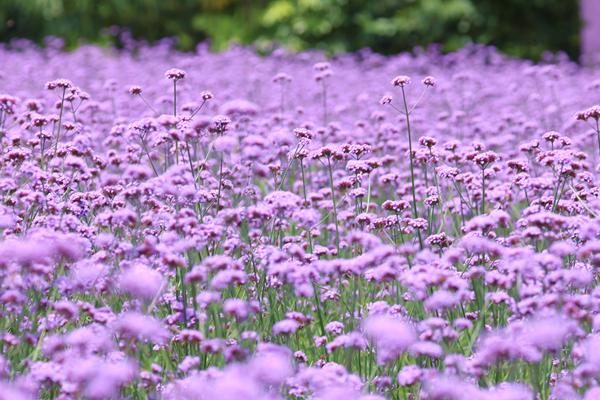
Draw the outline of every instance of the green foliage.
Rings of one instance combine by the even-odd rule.
[[[383,53],[393,53],[439,42],[445,50],[454,50],[470,42],[494,44],[509,54],[523,57],[538,58],[545,51],[565,50],[572,58],[578,55],[580,22],[578,0],[380,0],[374,1],[350,0],[103,0],[4,0],[0,2],[0,20],[6,21],[0,28],[0,39],[7,40],[16,37],[25,37],[41,42],[46,35],[62,36],[72,48],[83,41],[105,43],[111,40],[106,29],[112,25],[127,27],[135,37],[153,41],[166,36],[176,36],[179,40],[179,47],[185,50],[193,48],[198,41],[210,39],[215,50],[223,49],[232,43],[253,44],[260,50],[267,51],[277,44],[296,50],[319,48],[331,53],[349,51],[367,47]]]

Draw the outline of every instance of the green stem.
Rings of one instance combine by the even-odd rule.
[[[335,224],[336,234],[336,246],[339,257],[340,248],[339,227],[337,215],[337,206],[336,201],[334,184],[332,171],[331,160],[328,155],[327,159],[329,179],[330,181],[331,192],[333,207],[333,216]]]
[[[61,103],[60,110],[58,125],[57,136],[55,145],[54,156],[56,156],[57,151],[60,138],[60,134],[61,130],[63,113],[64,109],[64,104],[66,89],[66,87],[64,87],[61,99]]]
[[[596,119],[596,131],[598,139],[599,153],[600,156],[600,126],[599,119]]]
[[[142,137],[141,141],[143,150],[144,150],[150,162],[151,167],[155,175],[155,176],[159,176],[159,175],[155,167],[151,157],[149,153],[149,151],[145,143],[145,141]]]
[[[411,187],[413,202],[413,209],[414,219],[418,218],[417,202],[416,197],[416,191],[414,175],[414,166],[412,146],[412,136],[408,106],[406,99],[405,91],[403,86],[401,86],[404,109],[405,109],[406,122],[407,128],[409,147],[410,175],[411,173]],[[420,249],[423,250],[423,242],[420,230],[417,230],[417,233],[419,241]]]
[[[313,291],[317,313],[318,320],[319,324],[319,327],[323,336],[326,336],[326,332],[324,326],[324,322],[321,310],[319,295],[317,286],[313,281]]]
[[[177,94],[176,89],[177,91],[176,84],[177,80],[174,79],[173,82],[173,115],[176,116],[177,116]]]
[[[142,95],[143,94],[140,94],[138,95],[147,107],[152,111],[154,115],[158,115],[157,111],[154,108]]]
[[[193,167],[192,159],[190,150],[190,146],[186,139],[185,141],[184,141],[188,158],[188,161],[190,169],[193,179],[195,188],[197,189],[197,185],[195,171]]]
[[[173,80],[173,114],[176,118],[177,114],[177,83],[176,85],[177,79]],[[179,140],[176,139],[175,142],[176,162],[177,166],[179,163]]]
[[[223,154],[221,153],[220,157],[219,176],[219,181],[217,197],[217,202],[216,213],[218,213],[220,206],[221,197],[222,183],[223,160]]]
[[[303,164],[303,159],[300,159],[300,164],[301,174],[303,186],[303,192],[305,206],[307,204],[306,183],[305,174]],[[307,230],[308,236],[309,248],[309,252],[312,253],[313,249],[312,238],[311,229],[310,226]]]
[[[183,318],[184,324],[187,328],[187,292],[184,279],[185,279],[185,275],[183,269],[184,268],[178,268],[178,272],[179,276],[181,292],[181,298],[183,306],[182,311]]]
[[[287,166],[282,175],[281,181],[280,182],[278,186],[278,190],[281,190],[289,172],[292,166],[293,162],[297,155],[299,151],[301,151],[304,147],[304,145],[302,145],[298,144],[295,149],[293,154],[289,161]]]
[[[306,186],[305,174],[303,165],[303,161],[304,160],[300,159],[300,164],[302,181],[303,185],[303,195],[305,203],[307,203],[307,199]]]
[[[481,210],[481,214],[484,214],[485,212],[485,169],[482,168],[482,199]]]

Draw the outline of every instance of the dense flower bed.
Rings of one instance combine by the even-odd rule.
[[[54,398],[69,399],[356,399],[503,400],[600,398],[600,292],[596,267],[600,266],[600,205],[596,171],[599,160],[600,73],[562,60],[540,65],[504,58],[489,48],[470,48],[447,55],[426,52],[384,57],[366,51],[326,61],[320,53],[258,55],[241,47],[216,55],[201,47],[194,53],[178,53],[165,45],[141,46],[129,53],[86,46],[70,53],[23,44],[0,49],[0,175],[0,351],[0,399]]]

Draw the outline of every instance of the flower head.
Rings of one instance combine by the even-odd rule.
[[[423,85],[424,85],[427,87],[433,87],[437,85],[437,82],[435,78],[431,76],[426,76],[422,81]]]
[[[392,104],[393,97],[390,95],[385,95],[380,99],[379,103],[382,105]]]
[[[403,87],[409,84],[411,80],[410,77],[403,75],[399,75],[401,76],[396,76],[391,82],[393,86],[399,87]]]
[[[143,90],[141,86],[133,85],[128,88],[128,93],[132,95],[139,95],[141,94]]]
[[[167,79],[176,81],[179,80],[184,79],[186,75],[186,72],[180,69],[174,68],[167,70],[164,75]]]

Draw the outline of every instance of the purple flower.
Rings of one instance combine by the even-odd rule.
[[[423,78],[422,83],[427,87],[433,87],[437,85],[437,82],[435,78],[431,76],[426,76],[428,77]]]
[[[180,69],[174,68],[167,70],[164,75],[167,79],[176,81],[179,80],[184,79],[186,75],[186,72]]]
[[[397,358],[413,344],[417,340],[415,331],[409,324],[397,318],[383,315],[378,315],[367,318],[363,323],[363,327],[366,335],[372,339],[377,351],[377,359],[379,364],[384,364]]]
[[[393,97],[390,95],[384,95],[380,100],[379,102],[382,106],[383,105],[391,104],[393,100]]]
[[[143,300],[150,301],[154,299],[159,295],[161,290],[165,287],[166,282],[162,275],[157,271],[150,268],[142,264],[136,264],[121,273],[119,280],[118,286],[121,291]]]
[[[403,367],[399,373],[397,378],[399,386],[411,386],[416,384],[420,382],[424,374],[423,370],[419,367],[415,365],[408,365]]]
[[[128,89],[128,93],[132,95],[141,95],[143,91],[142,87],[141,86],[133,85],[135,86],[130,86]]]
[[[130,312],[121,315],[113,324],[113,330],[127,340],[138,340],[147,341],[158,344],[165,343],[169,336],[168,332],[159,321],[152,317],[138,313]]]
[[[227,314],[235,317],[238,322],[242,322],[248,318],[249,311],[248,307],[244,301],[240,299],[226,299],[223,306],[223,311]]]
[[[296,332],[300,328],[300,324],[296,321],[292,319],[284,319],[274,324],[272,330],[273,334],[277,336],[280,335],[288,335]]]
[[[409,84],[411,80],[410,77],[403,75],[398,75],[400,76],[396,76],[391,82],[393,86],[396,86],[403,87]]]

